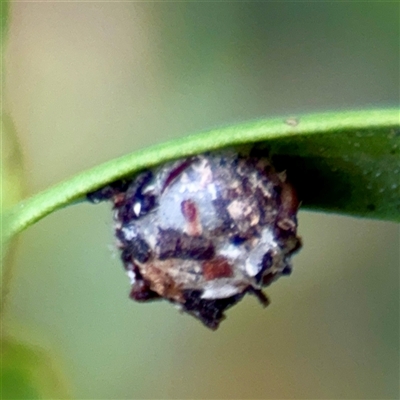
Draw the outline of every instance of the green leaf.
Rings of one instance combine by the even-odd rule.
[[[49,398],[55,399],[70,398],[64,381],[61,374],[55,366],[51,357],[44,350],[26,344],[9,337],[3,337],[1,343],[1,359],[0,388],[1,399],[38,399]]]
[[[222,148],[252,144],[265,149],[279,169],[287,169],[290,178],[297,187],[305,208],[364,217],[400,221],[400,115],[398,109],[387,109],[306,115],[297,119],[270,119],[222,128],[186,137],[138,151],[111,161],[84,172],[16,205],[6,217],[3,232],[6,238],[21,231],[50,213],[65,206],[84,200],[86,194],[122,177],[133,175],[139,171],[173,159]]]

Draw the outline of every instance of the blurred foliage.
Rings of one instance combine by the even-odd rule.
[[[24,172],[22,153],[18,139],[16,129],[13,121],[11,117],[4,109],[3,96],[1,96],[1,161],[1,182],[0,205],[1,231],[3,236],[4,220],[4,213],[16,203],[24,196],[24,189],[25,185]],[[3,305],[6,287],[11,275],[12,253],[15,247],[15,243],[8,243],[2,242],[0,259],[1,267],[1,310]],[[0,3],[1,17],[2,50],[4,50],[8,23],[8,2]],[[1,78],[2,92],[4,91],[5,82],[4,69],[4,62],[2,62],[2,74]],[[0,54],[3,60],[4,53]]]
[[[2,127],[1,133],[2,137],[1,160],[1,181],[2,185],[0,198],[1,228],[2,236],[4,231],[4,216],[5,212],[23,197],[25,190],[24,171],[22,159],[22,155],[17,138],[16,131],[12,120],[7,114],[3,113],[2,118]],[[2,241],[1,246],[1,257],[0,262],[1,264],[0,305],[1,314],[8,291],[8,284],[11,278],[12,273],[13,257],[14,256],[18,239],[14,237],[14,240],[6,242]]]
[[[0,19],[1,29],[2,41],[6,40],[5,39],[6,34],[5,34],[8,27],[9,7],[9,1],[7,0],[2,0],[0,4]]]
[[[19,399],[30,400],[47,398],[60,399],[68,397],[65,384],[60,381],[61,374],[57,372],[52,360],[43,349],[26,344],[7,334],[4,327],[3,310],[5,299],[8,293],[8,285],[11,277],[16,247],[16,243],[14,239],[11,243],[1,243],[1,322],[0,355],[1,359],[0,374],[0,399]],[[25,192],[25,184],[22,152],[19,144],[15,125],[10,115],[5,112],[2,95],[1,102],[1,171],[0,217],[3,231],[3,220],[4,212],[20,200]],[[3,0],[0,5],[0,14],[2,49],[4,50],[8,27],[9,3]],[[4,62],[2,62],[1,81],[3,93],[5,80],[4,73]]]
[[[1,357],[2,361],[0,378],[1,380],[1,399],[22,399],[26,400],[43,399],[64,399],[68,397],[64,382],[60,381],[60,376],[51,358],[42,349],[25,344],[14,339],[3,335],[1,343]]]
[[[21,150],[18,141],[14,124],[10,116],[4,113],[2,114],[2,152],[1,156],[2,168],[2,187],[1,204],[0,204],[2,212],[6,211],[8,209],[22,198],[24,193],[24,170]]]

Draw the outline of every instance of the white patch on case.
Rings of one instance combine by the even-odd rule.
[[[137,235],[137,231],[136,227],[131,226],[127,226],[122,228],[122,231],[126,240],[129,240],[127,241],[134,239]]]
[[[218,299],[231,297],[241,292],[240,291],[237,286],[224,282],[218,282],[223,280],[221,279],[217,279],[205,285],[204,290],[200,298],[207,299]]]
[[[260,266],[262,265],[256,265],[254,264],[248,259],[245,264],[245,270],[248,276],[253,277],[257,275],[260,271],[262,267]]]
[[[211,196],[212,200],[218,199],[217,198],[217,192],[216,185],[213,183],[211,183],[207,185],[207,189]]]
[[[203,170],[200,182],[201,187],[205,187],[206,186],[213,181],[213,177],[211,169],[209,165],[206,165]]]
[[[254,277],[257,273],[261,271],[262,267],[262,261],[264,256],[268,250],[277,248],[277,244],[274,238],[273,231],[270,229],[264,229],[262,232],[261,238],[255,247],[249,252],[248,257],[245,264],[245,271],[249,276]]]
[[[136,202],[133,206],[133,210],[136,216],[139,216],[141,209],[141,204],[140,202]]]
[[[130,280],[130,283],[133,284],[136,282],[136,277],[134,272],[130,270],[129,269],[126,273]]]
[[[154,184],[152,184],[150,185],[145,187],[142,191],[143,194],[146,194],[155,190],[155,188],[156,188]]]
[[[219,250],[219,254],[231,260],[235,260],[240,257],[243,253],[241,249],[239,247],[232,244],[228,244],[230,245],[224,246]]]

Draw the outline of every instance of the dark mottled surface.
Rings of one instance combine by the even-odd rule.
[[[211,300],[201,298],[202,292],[197,290],[189,290],[184,292],[184,297],[185,301],[182,308],[189,313],[200,319],[203,324],[212,329],[217,329],[220,323],[225,317],[224,312],[242,299],[244,295],[244,293],[230,297],[221,299]]]
[[[231,151],[216,154],[205,154],[174,162],[153,171],[143,171],[131,180],[121,180],[88,195],[88,200],[95,202],[111,200],[114,206],[115,233],[123,264],[131,281],[130,297],[137,302],[165,299],[177,305],[182,310],[197,318],[209,328],[216,329],[225,317],[225,311],[237,303],[247,294],[255,296],[264,307],[270,303],[262,288],[269,285],[280,277],[291,273],[290,256],[301,247],[301,240],[296,236],[298,199],[294,190],[286,180],[285,174],[278,175],[266,159],[254,157],[245,158]]]

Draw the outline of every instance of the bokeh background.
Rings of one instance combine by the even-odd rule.
[[[34,193],[91,166],[149,145],[216,126],[271,116],[296,116],[306,112],[399,105],[399,3],[339,2],[235,2],[16,2],[12,3],[10,31],[6,55],[6,104],[16,126],[23,151],[28,193]],[[81,205],[58,211],[24,232],[20,238],[6,308],[5,329],[49,354],[69,393],[77,399],[277,398],[282,399],[399,399],[399,295],[400,233],[398,224],[305,212],[300,212],[300,230],[305,248],[294,258],[295,270],[290,278],[282,279],[267,290],[273,302],[265,311],[250,297],[228,312],[228,318],[217,332],[211,332],[165,303],[135,304],[128,299],[129,285],[114,249],[109,205]]]

